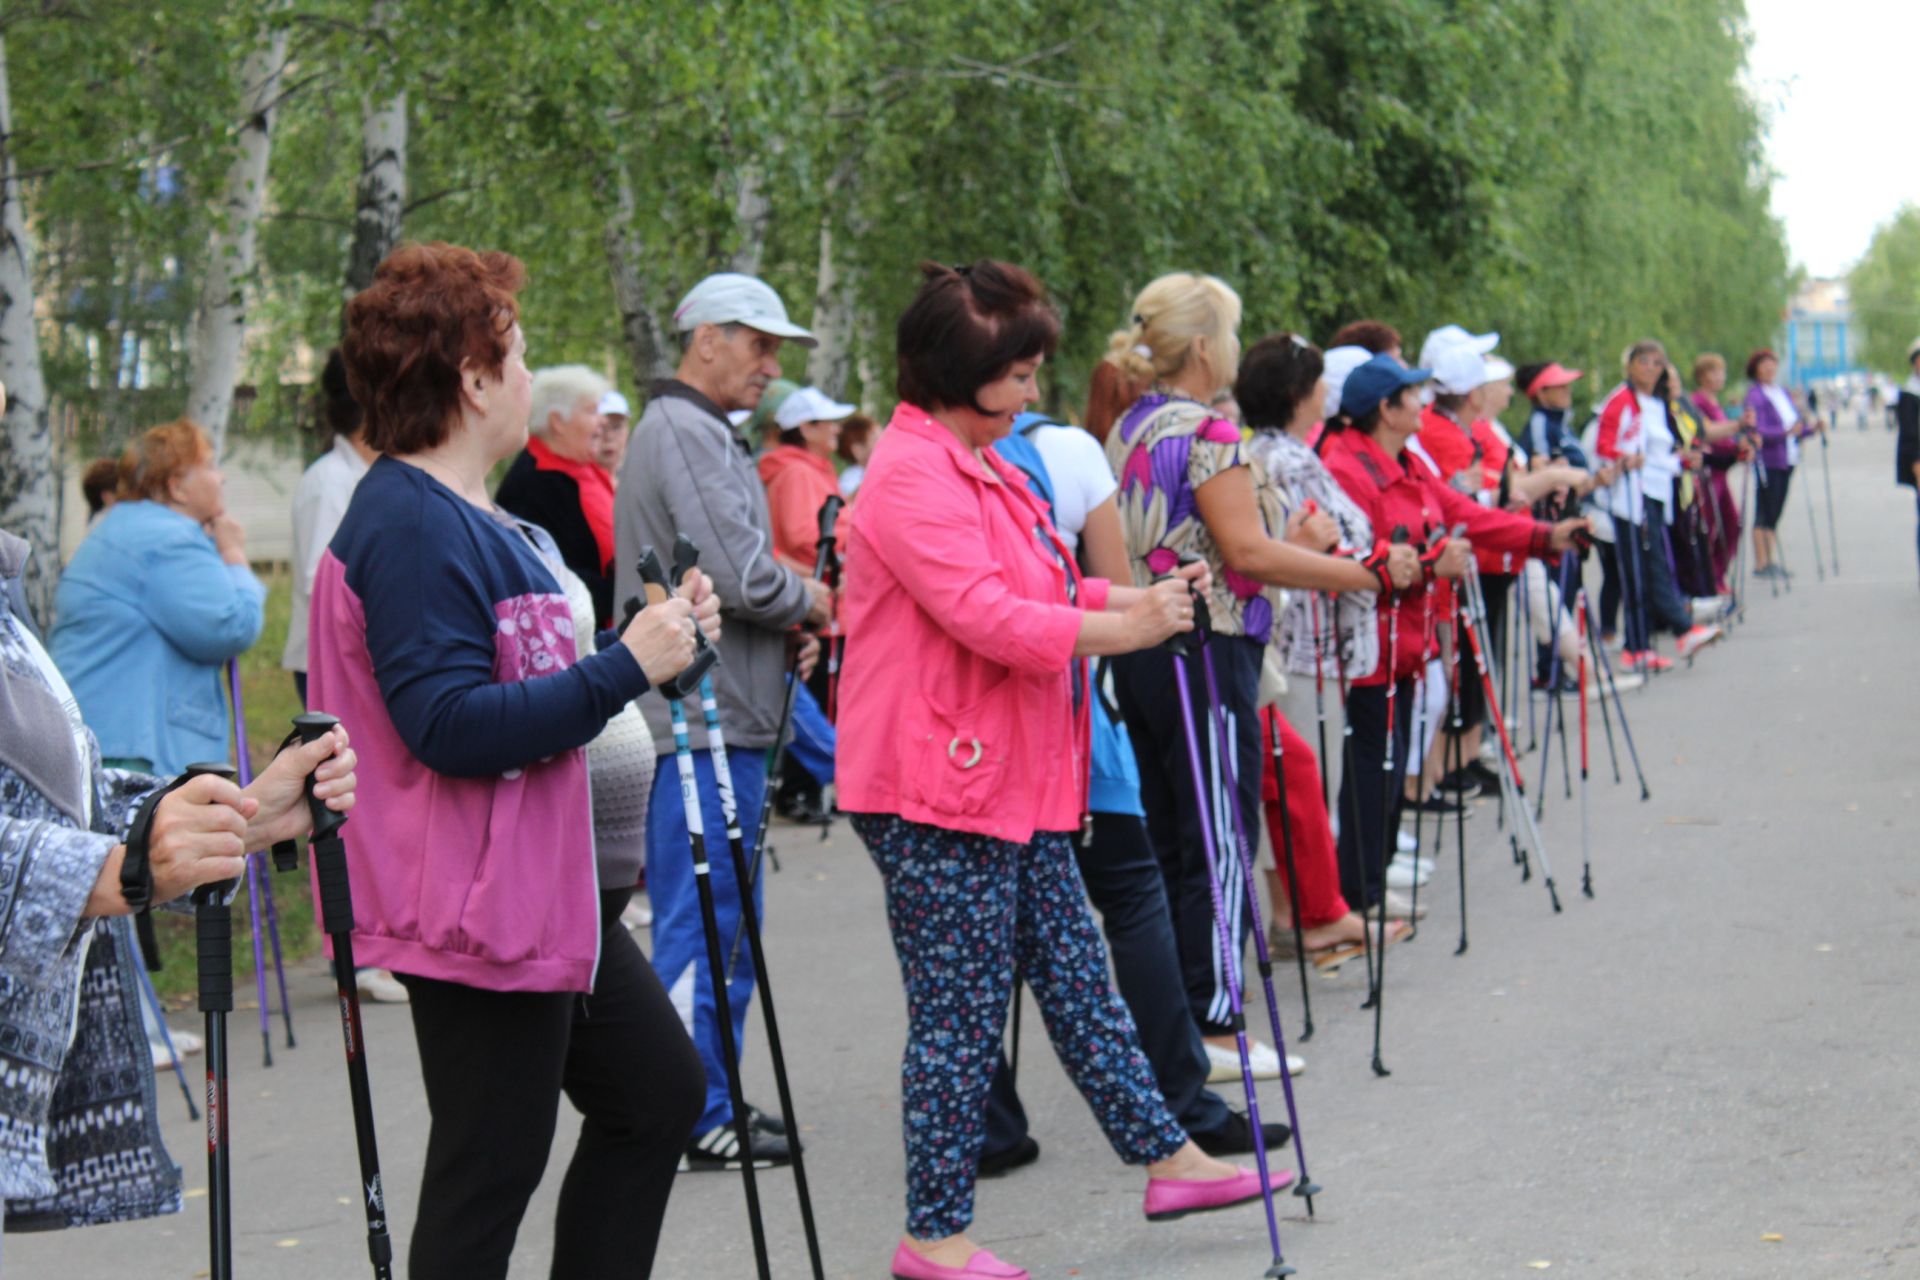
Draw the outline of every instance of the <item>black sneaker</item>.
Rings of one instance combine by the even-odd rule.
[[[1407,806],[1411,810],[1424,814],[1454,815],[1462,812],[1465,807],[1461,802],[1444,798],[1436,791],[1418,804]],[[1478,795],[1477,791],[1465,794]]]
[[[1251,1154],[1255,1151],[1252,1127],[1245,1113],[1229,1110],[1227,1122],[1219,1129],[1203,1133],[1195,1132],[1189,1135],[1204,1153],[1214,1157]],[[1274,1122],[1262,1124],[1266,1150],[1270,1153],[1284,1147],[1291,1139],[1291,1130],[1286,1124]]]
[[[747,1105],[749,1129],[755,1132],[783,1137],[789,1137],[789,1129],[783,1117],[767,1113],[750,1103]]]
[[[1479,779],[1485,792],[1490,794],[1499,792],[1502,778],[1494,770],[1482,761],[1476,760],[1464,766],[1464,771]]]
[[[1486,793],[1489,783],[1467,767],[1462,767],[1443,776],[1436,784],[1436,791],[1450,793],[1465,799],[1471,799]],[[1497,780],[1490,785],[1497,787]]]
[[[691,1140],[683,1155],[679,1168],[684,1172],[717,1171],[738,1171],[742,1166],[742,1150],[732,1124],[723,1124]],[[792,1160],[792,1153],[787,1138],[777,1135],[757,1132],[750,1134],[749,1148],[755,1169],[788,1165]]]
[[[1014,1146],[1004,1151],[983,1154],[978,1164],[978,1178],[988,1178],[1001,1176],[1017,1168],[1034,1163],[1040,1156],[1040,1147],[1037,1141],[1030,1136],[1025,1136]]]

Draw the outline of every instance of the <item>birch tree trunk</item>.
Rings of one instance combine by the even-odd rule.
[[[637,209],[630,173],[622,163],[612,175],[603,179],[603,188],[612,188],[615,209],[604,230],[604,244],[623,337],[630,355],[640,399],[644,401],[654,380],[672,375],[677,364],[668,334],[658,319],[664,309],[656,287],[643,271],[644,247],[635,228]]]
[[[845,394],[852,371],[857,319],[857,270],[841,261],[841,239],[857,239],[862,227],[849,215],[844,217],[841,211],[850,208],[856,167],[850,158],[833,173],[826,186],[826,208],[821,216],[816,300],[811,329],[818,341],[807,362],[807,380],[837,400]],[[847,237],[835,237],[836,222],[848,229]]]
[[[362,107],[362,166],[357,186],[355,223],[346,276],[349,297],[370,286],[376,268],[400,241],[407,188],[408,100],[404,89],[381,101],[367,100]]]
[[[735,195],[735,226],[741,238],[739,246],[732,256],[729,269],[735,272],[757,277],[761,269],[767,232],[770,224],[771,204],[764,188],[764,174],[757,164],[750,162],[742,165],[738,172]]]
[[[14,135],[4,36],[0,36],[0,381],[5,383],[4,457],[0,457],[0,527],[28,540],[34,550],[21,581],[29,609],[43,628],[51,623],[53,589],[59,571],[58,546],[61,489],[34,313],[32,246],[11,144]]]
[[[239,86],[246,119],[237,139],[237,151],[228,171],[196,318],[190,362],[187,413],[208,432],[218,453],[223,445],[241,365],[248,309],[248,293],[254,283],[257,230],[265,199],[274,102],[279,93],[288,40],[284,28],[267,31],[243,63]]]

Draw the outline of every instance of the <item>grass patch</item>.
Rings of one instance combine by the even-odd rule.
[[[262,576],[268,588],[261,637],[240,659],[242,697],[251,769],[256,773],[266,766],[302,708],[290,674],[279,666],[288,629],[291,599],[291,573],[283,569]],[[265,864],[277,910],[283,959],[290,968],[318,951],[321,942],[304,855],[298,873],[274,874],[270,858]],[[154,916],[164,967],[153,976],[157,990],[165,1000],[190,1002],[198,989],[192,916],[166,912]],[[245,887],[233,902],[235,1003],[249,1005],[255,986],[252,921]],[[261,938],[262,955],[271,963],[270,939]]]

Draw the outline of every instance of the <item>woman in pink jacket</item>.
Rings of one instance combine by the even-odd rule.
[[[1036,397],[1036,370],[1055,347],[1059,321],[1029,273],[988,260],[964,268],[932,267],[897,328],[899,406],[875,451],[848,529],[846,620],[850,636],[839,747],[840,800],[885,880],[889,923],[908,995],[909,1033],[902,1069],[909,1217],[891,1269],[900,1280],[1024,1279],[1027,1275],[967,1240],[985,1104],[1015,978],[1035,992],[1057,1054],[1124,1162],[1149,1167],[1145,1211],[1150,1219],[1257,1198],[1257,1176],[1204,1155],[1167,1111],[1126,1009],[1111,987],[1104,950],[1086,905],[1069,843],[1085,821],[1089,741],[1083,657],[1147,649],[1192,626],[1191,588],[1209,586],[1202,568],[1142,590],[1083,577],[1019,472],[989,448]]]

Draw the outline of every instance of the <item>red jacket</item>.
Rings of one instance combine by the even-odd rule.
[[[760,457],[757,469],[766,491],[772,525],[775,555],[809,573],[816,560],[819,537],[819,513],[827,498],[839,495],[838,477],[832,462],[811,452],[806,446],[781,444]]]
[[[1549,544],[1551,526],[1526,516],[1490,509],[1445,485],[1405,453],[1395,459],[1369,435],[1350,429],[1328,436],[1321,449],[1324,463],[1352,500],[1367,514],[1377,535],[1390,539],[1403,526],[1411,543],[1425,546],[1431,533],[1444,534],[1460,524],[1477,548],[1523,556],[1542,556]],[[1386,683],[1389,650],[1395,679],[1418,674],[1434,646],[1436,624],[1442,619],[1446,605],[1438,584],[1416,585],[1399,594],[1392,610],[1383,600],[1379,613],[1381,661],[1375,673],[1354,682],[1365,686]],[[1397,612],[1399,629],[1390,646],[1389,617]]]

